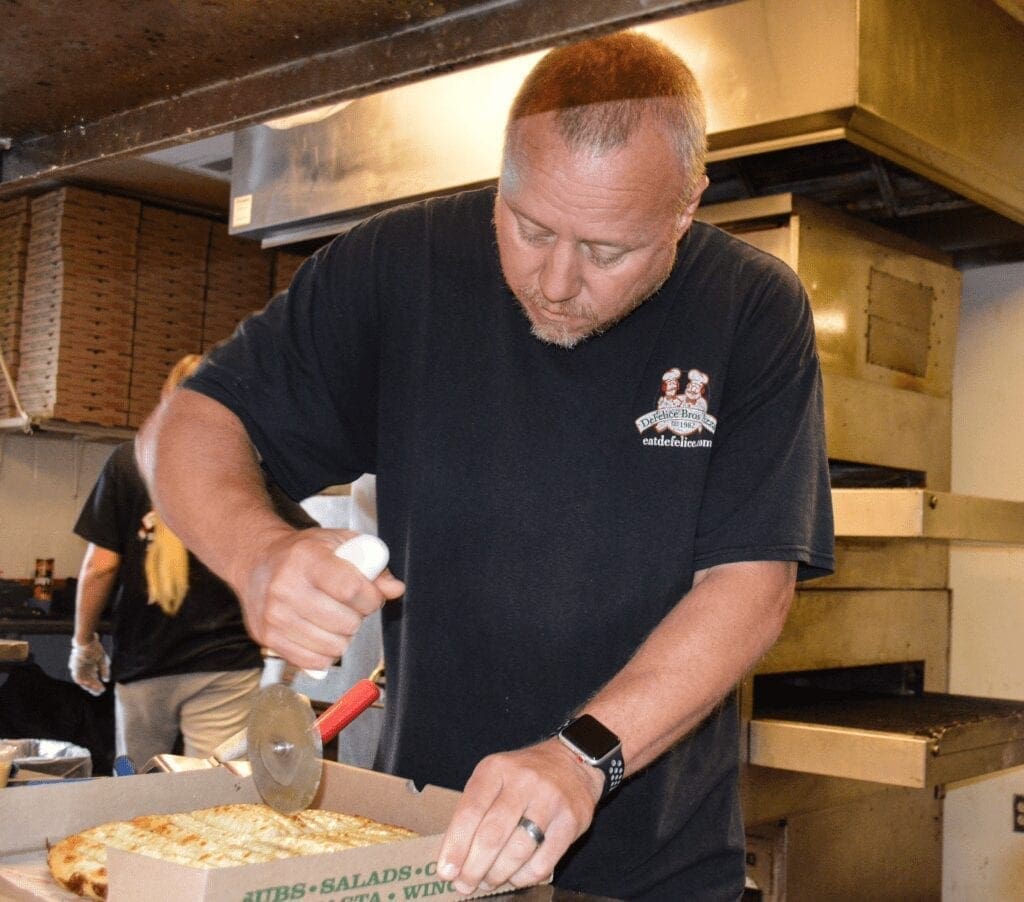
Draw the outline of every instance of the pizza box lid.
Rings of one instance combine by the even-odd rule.
[[[418,838],[390,844],[230,868],[200,870],[114,849],[107,850],[111,902],[160,902],[164,900],[237,900],[241,902],[280,902],[296,898],[357,899],[385,902],[423,897],[439,902],[465,899],[436,875],[436,863],[442,837],[459,798],[459,792],[428,785],[420,791],[406,779],[327,761],[320,788],[310,807],[341,811],[403,826],[420,834]],[[146,814],[179,812],[222,804],[260,801],[251,776],[235,774],[225,767],[198,770],[90,780],[4,790],[0,797],[0,895],[6,899],[5,889],[14,889],[18,871],[38,873],[40,862],[44,868],[47,844],[97,824]],[[54,882],[50,895],[11,895],[23,899],[69,899]]]

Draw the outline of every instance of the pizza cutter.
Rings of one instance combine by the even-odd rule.
[[[333,705],[316,718],[308,700],[282,684],[269,686],[260,693],[251,711],[248,729],[248,751],[252,775],[261,798],[279,812],[289,814],[307,808],[315,795],[320,783],[323,766],[323,746],[379,698],[381,692],[373,681],[366,679],[357,682]]]
[[[283,682],[262,688],[253,705],[246,733],[247,751],[256,787],[264,801],[282,813],[291,813],[308,807],[318,787],[321,778],[323,745],[379,698],[380,691],[371,680],[360,680],[317,719],[308,701]],[[334,553],[355,565],[367,579],[374,579],[385,569],[389,554],[387,547],[377,536],[362,534],[340,545]],[[327,671],[306,671],[315,678],[324,679]]]

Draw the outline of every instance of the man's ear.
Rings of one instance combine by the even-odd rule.
[[[677,216],[677,228],[680,239],[691,224],[696,211],[699,206],[702,196],[709,184],[709,178],[705,175],[698,184],[698,185]]]

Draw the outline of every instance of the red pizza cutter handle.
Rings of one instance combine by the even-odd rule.
[[[322,742],[326,744],[336,737],[340,732],[376,701],[380,696],[380,691],[377,685],[369,679],[364,679],[355,683],[344,695],[321,714],[315,721],[315,725],[319,730]]]

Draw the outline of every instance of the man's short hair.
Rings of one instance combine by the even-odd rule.
[[[527,116],[554,111],[559,132],[571,149],[599,154],[626,144],[647,113],[665,128],[678,155],[688,189],[684,201],[699,187],[705,172],[706,142],[706,119],[702,93],[691,71],[677,55],[661,42],[637,32],[621,32],[555,49],[542,58],[524,80],[510,108],[505,138],[503,178],[514,178],[516,147],[516,123]]]

